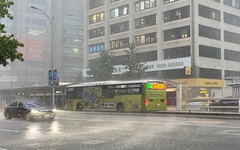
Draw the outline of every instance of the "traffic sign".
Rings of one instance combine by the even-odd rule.
[[[52,86],[53,84],[53,72],[54,71],[50,70],[48,72],[49,77],[48,80],[48,85]]]

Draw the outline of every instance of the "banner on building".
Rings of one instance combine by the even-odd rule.
[[[148,72],[158,71],[167,70],[183,69],[187,66],[191,66],[191,57],[186,57],[182,58],[172,59],[156,61],[152,61],[144,63],[145,67],[146,65],[148,69],[145,71]],[[113,75],[123,74],[123,73],[127,71],[127,70],[124,65],[115,65],[114,68]],[[83,76],[86,77],[90,77],[87,75],[87,71],[90,69],[83,69]]]

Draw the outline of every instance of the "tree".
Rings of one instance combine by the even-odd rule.
[[[113,58],[113,53],[109,50],[105,50],[101,52],[100,53],[100,57],[90,62],[88,68],[91,70],[87,71],[87,72],[88,75],[92,75],[94,79],[94,80],[99,81],[103,81],[110,80],[112,79],[112,75],[114,68],[111,62],[112,56]]]
[[[127,59],[126,58],[125,68],[127,71],[123,74],[123,78],[127,80],[132,80],[141,79],[147,68],[143,63],[140,63],[138,52],[134,43],[130,43],[129,45],[129,49],[125,50]]]
[[[16,39],[15,39],[13,34],[9,35],[5,34],[8,33],[4,30],[5,26],[4,24],[0,23],[0,65],[1,65],[5,66],[9,64],[9,60],[12,61],[13,61],[16,59],[21,60],[19,61],[24,61],[23,56],[23,54],[17,51],[18,46],[19,47],[23,47],[24,45],[21,43]],[[13,16],[10,15],[8,11],[8,7],[9,8],[14,4],[12,1],[8,0],[0,0],[0,19],[6,17],[10,19],[13,19]]]
[[[75,80],[75,83],[80,83],[84,81],[83,77],[83,73],[80,69],[76,74],[77,76]]]

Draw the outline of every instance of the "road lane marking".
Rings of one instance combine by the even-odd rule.
[[[7,150],[9,149],[0,148],[0,150]]]
[[[226,130],[222,131],[216,132],[217,134],[228,135],[236,136],[240,136],[240,130]]]
[[[224,124],[227,122],[219,121],[212,121],[206,120],[202,120],[200,121],[188,121],[191,123],[204,124]]]
[[[23,131],[15,130],[4,129],[0,129],[0,131],[7,132],[20,133]]]
[[[134,129],[130,129],[116,128],[102,127],[86,126],[81,126],[81,127],[95,129],[101,129],[114,130],[119,130],[130,131],[134,131]]]
[[[136,121],[125,121],[109,120],[92,119],[82,119],[66,118],[58,118],[54,120],[60,120],[77,121],[81,121],[98,122],[107,122],[120,123],[124,123],[141,124],[145,124],[162,125],[168,125],[185,126],[191,126],[202,127],[206,127],[223,128],[236,129],[240,129],[240,127],[236,126],[226,126],[220,125],[204,124],[200,124],[184,123],[168,123],[156,122],[152,122]]]

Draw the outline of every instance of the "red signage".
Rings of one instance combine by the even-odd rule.
[[[45,45],[45,41],[40,39],[33,39],[21,38],[17,38],[20,42],[24,44],[24,47],[22,47],[18,48],[18,51],[24,54],[23,55],[23,56],[25,60],[42,61],[44,61],[45,57],[44,59]]]

